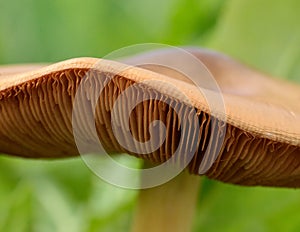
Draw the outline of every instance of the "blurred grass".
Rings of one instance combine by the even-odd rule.
[[[224,52],[256,68],[280,77],[300,82],[300,16],[298,12],[300,8],[300,2],[296,0],[279,1],[239,0],[224,1],[220,0],[192,0],[140,1],[136,0],[120,1],[89,0],[84,2],[77,0],[43,0],[6,1],[0,0],[0,63],[41,62],[53,62],[73,57],[86,56],[101,57],[114,50],[131,44],[149,42],[166,43],[174,45],[194,45],[207,46]],[[12,232],[17,231],[74,231],[128,231],[137,192],[116,188],[105,183],[91,173],[79,158],[59,161],[38,161],[10,158],[3,156],[0,161],[0,231]],[[249,188],[223,184],[205,179],[200,195],[195,222],[195,231],[300,231],[300,190],[264,188],[259,187]]]
[[[279,77],[293,79],[299,82],[300,64],[300,31],[299,22],[300,16],[297,12],[300,7],[300,1],[295,0],[283,1],[273,1],[267,0],[261,1],[257,0],[249,1],[242,0],[242,1],[234,0],[224,9],[226,12],[218,23],[218,27],[214,32],[215,34],[209,42],[209,46],[216,48],[254,67],[270,73]]]

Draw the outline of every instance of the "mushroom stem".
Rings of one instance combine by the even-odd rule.
[[[196,208],[197,196],[200,184],[200,180],[199,176],[194,176],[189,174],[188,171],[184,171],[172,180],[160,186],[153,188],[140,191],[133,223],[132,232],[148,232],[152,231],[159,232],[167,232],[165,231],[180,232],[185,231],[187,232],[192,230],[193,219]]]

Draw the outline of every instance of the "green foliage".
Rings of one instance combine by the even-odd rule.
[[[299,81],[300,65],[300,48],[299,44],[300,38],[300,30],[299,23],[300,17],[297,12],[300,7],[300,2],[296,0],[280,1],[276,1],[266,0],[262,1],[258,0],[247,1],[233,0],[226,7],[222,19],[218,21],[218,26],[215,31],[213,38],[209,41],[209,45],[235,57],[250,65],[268,72],[277,76],[293,79]]]
[[[87,56],[101,57],[114,50],[131,44],[147,42],[168,43],[175,45],[186,45],[195,44],[214,48],[231,55],[251,66],[281,77],[300,81],[300,17],[299,13],[300,5],[298,0],[277,1],[241,0],[224,1],[218,0],[189,0],[141,1],[137,0],[117,1],[91,0],[87,1],[71,0],[57,1],[44,0],[2,1],[0,3],[0,63],[39,62],[48,62],[57,61],[72,57]],[[37,161],[0,157],[0,231],[12,232],[17,231],[57,231],[65,232],[128,231],[137,192],[117,188],[105,183],[91,173],[79,158],[60,161]],[[298,211],[300,200],[299,190],[263,188],[250,188],[228,185],[212,181],[206,179],[200,193],[194,231],[300,231],[300,215]]]
[[[260,232],[271,231],[299,231],[300,227],[300,218],[299,214],[300,194],[299,190],[290,189],[286,189],[258,187],[251,187],[235,186],[227,184],[217,183],[219,184],[213,183],[209,191],[202,193],[201,199],[198,204],[197,219],[195,222],[195,231],[220,231],[224,232],[241,231],[256,231]],[[205,188],[207,183],[204,184]]]
[[[5,157],[1,157],[0,162],[0,227],[0,231],[26,231],[30,232],[37,231],[77,232],[86,231],[122,231],[130,226],[131,213],[137,192],[129,190],[119,189],[104,182],[92,174],[90,172],[80,159],[71,159],[60,161],[44,161],[13,159]]]

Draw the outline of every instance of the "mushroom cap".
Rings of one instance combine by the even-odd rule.
[[[112,153],[128,153],[155,163],[161,163],[172,157],[182,136],[180,133],[181,123],[189,123],[179,119],[174,108],[180,109],[184,118],[189,114],[189,110],[195,110],[199,121],[199,138],[190,131],[184,134],[188,146],[197,146],[196,151],[188,167],[191,173],[199,174],[199,167],[204,160],[205,151],[212,155],[215,151],[214,144],[209,144],[211,137],[216,144],[225,132],[215,162],[205,174],[210,178],[237,184],[294,187],[300,187],[300,108],[297,100],[300,100],[300,86],[281,80],[275,79],[246,67],[219,53],[201,49],[186,49],[205,64],[220,87],[225,107],[225,112],[218,108],[211,110],[206,98],[190,80],[172,74],[169,70],[151,66],[134,67],[120,62],[94,58],[77,58],[50,65],[13,66],[0,68],[0,152],[17,156],[35,158],[59,158],[79,155],[74,138],[72,124],[72,113],[75,96],[80,84],[84,83],[84,90],[87,94],[93,86],[104,86],[97,103],[88,98],[84,103],[89,110],[93,104],[97,106],[95,113],[95,122],[99,138],[105,149]],[[141,154],[128,151],[119,144],[112,130],[111,113],[116,100],[124,90],[134,85],[134,94],[126,98],[128,102],[135,101],[135,95],[144,94],[151,96],[151,100],[146,101],[134,108],[129,119],[130,131],[135,139],[144,143],[150,139],[149,126],[153,120],[160,120],[165,124],[166,138],[161,146],[148,154]],[[165,59],[175,59],[178,54],[166,51],[136,57],[135,60],[154,61],[163,54]],[[83,135],[89,131],[83,109],[81,122]],[[174,86],[187,97],[188,101],[182,97],[170,86]],[[87,80],[88,76],[96,76],[97,82],[89,83]],[[217,93],[207,88],[205,93],[213,97]],[[226,126],[226,131],[215,129],[216,124]],[[123,109],[119,109],[118,114],[122,115]],[[183,159],[186,152],[181,151]],[[129,106],[124,104],[124,108]]]

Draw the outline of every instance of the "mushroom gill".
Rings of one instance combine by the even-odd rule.
[[[297,103],[300,98],[300,86],[272,78],[252,70],[218,53],[202,50],[188,50],[206,65],[215,78],[220,87],[226,110],[224,115],[216,109],[215,114],[211,112],[205,97],[189,80],[173,76],[167,71],[161,68],[147,66],[133,67],[118,62],[91,58],[78,58],[43,67],[29,67],[30,71],[25,67],[4,68],[0,70],[0,152],[17,156],[35,158],[59,158],[79,155],[74,138],[72,124],[72,111],[76,92],[81,85],[84,89],[83,94],[95,96],[102,89],[99,99],[95,101],[87,96],[81,103],[82,111],[80,122],[81,139],[92,146],[99,138],[104,148],[111,153],[121,153],[125,152],[155,163],[161,163],[169,159],[179,148],[179,162],[185,159],[186,149],[196,146],[196,151],[188,167],[190,173],[199,174],[199,166],[210,158],[205,153],[218,157],[205,175],[213,179],[243,185],[255,185],[300,187],[300,109]],[[135,139],[143,143],[157,138],[150,138],[149,126],[155,119],[164,123],[166,130],[166,137],[161,146],[153,151],[151,142],[143,149],[150,152],[140,153],[132,152],[120,145],[112,130],[111,113],[117,98],[129,87],[133,87],[124,104],[117,109],[119,125],[129,120],[130,132]],[[92,110],[96,106],[95,117],[98,139],[89,137],[90,130],[84,112]],[[129,103],[135,101],[141,94],[148,99],[137,105],[127,119],[122,116]],[[197,137],[189,119],[190,112],[196,112],[199,128]],[[125,132],[120,129],[117,134],[134,149],[135,145],[130,143]],[[169,86],[176,86],[190,101],[184,100]],[[154,54],[140,59],[157,59]],[[185,147],[178,146],[180,139],[184,140]],[[221,141],[220,153],[214,148]],[[165,57],[171,59],[176,59],[176,53]],[[181,112],[181,121],[175,109]],[[181,131],[183,124],[187,125],[185,131]],[[96,78],[89,79],[90,75]],[[223,135],[224,140],[219,141]],[[221,129],[226,126],[226,131]],[[213,95],[213,91],[207,90]],[[158,137],[163,135],[159,132]]]

